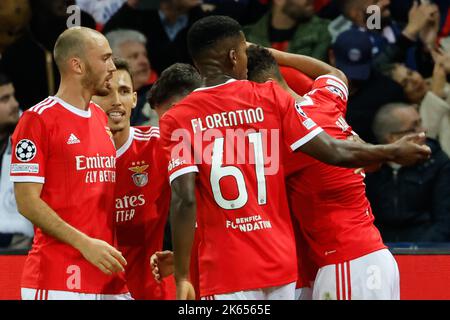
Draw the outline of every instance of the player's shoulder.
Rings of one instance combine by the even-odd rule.
[[[137,142],[147,142],[152,140],[157,139],[160,137],[160,132],[158,127],[150,126],[135,126],[137,127],[133,127],[133,140]]]
[[[116,157],[122,159],[124,154],[127,154],[128,156],[139,155],[143,157],[151,157],[153,153],[153,149],[159,146],[159,130],[157,127],[143,126],[138,126],[134,127],[130,127],[130,132],[127,140],[124,145],[117,149]]]
[[[108,117],[106,113],[99,105],[92,101],[90,101],[89,107],[91,114],[99,116],[101,118],[107,122],[108,121]]]
[[[229,79],[228,81],[216,85],[201,87],[196,89],[182,101],[195,100],[207,100],[212,97],[218,97],[223,98],[224,96],[241,94],[245,92],[251,90],[259,84],[248,80]]]
[[[264,82],[256,82],[248,80],[238,80],[234,82],[234,85],[244,90],[253,90],[251,91],[258,90],[274,90],[272,89],[278,86],[276,82],[272,80],[268,80]]]
[[[279,95],[286,96],[290,96],[276,81],[272,80],[268,80],[268,81],[261,83],[257,83],[249,81],[251,83],[251,87],[250,90],[251,90],[258,95],[263,96],[281,96]]]
[[[198,110],[199,106],[201,100],[193,100],[189,97],[186,97],[166,111],[163,115],[159,120],[159,125],[162,131],[163,131],[168,127],[178,128],[184,126],[186,121],[190,121],[194,116],[198,114]]]
[[[96,112],[105,113],[103,109],[96,103],[92,101],[90,101],[90,108],[92,112]]]
[[[33,106],[27,110],[25,111],[24,115],[31,116],[36,116],[44,118],[48,117],[52,112],[58,109],[54,107],[58,105],[59,105],[59,101],[53,97],[50,96]]]
[[[311,92],[306,95],[311,95],[317,92],[325,92],[333,96],[340,97],[342,101],[347,102],[349,94],[348,86],[342,80],[337,77],[333,75],[324,75],[317,78],[314,83]]]

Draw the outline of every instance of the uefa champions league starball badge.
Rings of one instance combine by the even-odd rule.
[[[15,155],[18,160],[22,162],[28,162],[32,160],[35,156],[37,152],[37,149],[35,144],[30,140],[26,139],[21,139],[17,144],[15,150]]]

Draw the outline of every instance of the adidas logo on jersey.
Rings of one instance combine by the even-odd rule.
[[[76,144],[80,143],[80,140],[72,133],[67,141],[68,146],[69,145]]]

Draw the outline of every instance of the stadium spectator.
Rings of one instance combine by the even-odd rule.
[[[388,77],[375,70],[372,66],[372,45],[369,37],[367,33],[356,29],[351,29],[342,33],[334,43],[330,58],[331,64],[344,72],[349,80],[349,87],[350,93],[347,112],[347,121],[363,140],[372,143],[376,141],[371,128],[374,117],[377,111],[381,106],[390,102],[403,99],[402,87]]]
[[[403,61],[408,63],[409,66],[419,69],[422,73],[430,72],[432,60],[430,53],[430,46],[434,45],[433,40],[431,36],[437,26],[439,18],[439,14],[437,6],[430,4],[423,4],[417,5],[417,3],[409,7],[408,20],[407,24],[404,26],[393,20],[390,9],[390,0],[340,0],[343,15],[339,17],[330,24],[330,32],[334,39],[341,33],[351,28],[355,28],[365,31],[369,34],[372,44],[372,50],[374,57],[374,63],[378,66],[388,63]],[[381,15],[380,25],[368,25],[378,20],[372,18],[377,12],[366,10],[371,5],[379,6]]]
[[[155,71],[159,74],[173,63],[180,62],[191,62],[187,49],[186,40],[187,32],[190,26],[197,20],[205,15],[199,0],[161,0],[158,9],[139,9],[132,7],[126,3],[114,14],[104,27],[103,32],[108,32],[115,29],[133,29],[139,31],[146,36],[148,41],[147,48],[151,64]]]
[[[450,85],[447,81],[447,78],[450,73],[450,55],[435,53],[436,61],[433,74],[431,78],[426,80],[417,72],[408,68],[402,64],[394,64],[385,70],[386,74],[403,87],[404,94],[408,102],[418,105],[420,114],[423,121],[423,125],[427,130],[427,136],[438,140],[443,150],[450,156]]]
[[[390,10],[392,14],[392,18],[400,23],[407,23],[408,19],[408,11],[412,6],[415,0],[391,0]],[[438,6],[440,13],[440,35],[445,37],[448,33],[449,30],[447,28],[446,23],[448,23],[449,14],[449,5],[448,0],[428,0],[422,1],[419,2],[428,2],[436,4]]]
[[[29,249],[33,238],[33,225],[18,212],[14,193],[13,184],[10,180],[9,175],[9,168],[11,161],[12,148],[10,138],[14,130],[19,119],[19,106],[14,95],[14,87],[11,81],[4,74],[0,73],[0,248],[17,249]]]
[[[105,23],[121,8],[124,3],[128,1],[129,5],[134,5],[135,0],[76,0],[76,4],[84,11],[90,14],[95,20],[97,24],[97,30],[102,29]]]
[[[104,111],[90,100],[93,95],[107,95],[111,89],[110,82],[115,68],[112,58],[112,52],[105,37],[95,30],[81,27],[66,30],[57,39],[54,50],[54,57],[61,75],[61,82],[56,96],[49,97],[25,112],[19,121],[12,137],[11,179],[14,183],[15,194],[19,211],[37,227],[32,249],[25,262],[22,278],[22,298],[28,300],[59,300],[63,299],[86,300],[119,300],[130,299],[123,272],[126,261],[118,250],[113,247],[116,239],[112,212],[114,212],[115,172],[116,153]]]
[[[156,283],[153,277],[149,263],[151,255],[156,251],[162,249],[164,231],[169,211],[169,204],[171,196],[167,177],[164,173],[166,162],[162,151],[159,146],[159,128],[148,126],[130,127],[131,110],[135,107],[137,95],[133,88],[132,72],[125,60],[115,58],[114,62],[117,69],[114,73],[111,81],[111,90],[107,96],[93,96],[93,101],[99,104],[108,117],[108,124],[111,130],[117,151],[116,169],[115,206],[114,218],[118,247],[127,261],[125,268],[127,285],[134,299],[142,300],[171,299],[165,283]]]
[[[402,166],[390,163],[383,165],[378,172],[367,174],[366,184],[368,196],[372,204],[376,219],[375,223],[379,228],[383,238],[387,242],[446,242],[450,240],[450,161],[446,154],[442,151],[437,141],[429,139],[425,143],[432,149],[432,157],[424,163],[413,166]],[[380,143],[390,143],[409,133],[422,131],[421,119],[416,107],[412,105],[394,103],[382,107],[376,115],[374,123],[374,131]]]
[[[258,22],[251,26],[245,28],[245,32],[247,40],[253,43],[261,45],[265,47],[272,47],[284,51],[311,56],[324,61],[328,59],[327,52],[328,48],[331,42],[331,37],[328,31],[328,25],[329,21],[317,17],[314,12],[313,0],[273,0],[270,12],[263,16]]]
[[[29,0],[2,0],[2,6],[0,6],[0,59],[1,61],[2,54],[6,49],[9,46],[22,36],[28,26],[31,16],[31,12],[29,2]]]
[[[59,81],[59,74],[56,66],[52,58],[52,51],[57,38],[67,27],[67,20],[69,16],[66,9],[69,5],[74,4],[74,0],[32,0],[30,4],[32,12],[32,18],[27,32],[5,51],[0,62],[0,70],[3,70],[11,79],[15,86],[17,99],[22,110],[26,110],[48,96],[56,93],[56,87]],[[86,27],[95,28],[95,22],[91,16],[83,11],[81,11],[81,25]]]
[[[113,51],[114,56],[125,59],[129,63],[133,77],[133,86],[137,93],[137,103],[133,111],[131,118],[131,125],[146,125],[150,124],[154,126],[157,124],[157,118],[155,113],[150,111],[150,107],[147,102],[147,94],[155,77],[151,68],[146,49],[147,41],[146,37],[141,33],[135,30],[118,29],[110,32],[105,35],[108,40]]]

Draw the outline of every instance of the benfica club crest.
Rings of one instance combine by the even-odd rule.
[[[133,182],[134,182],[136,186],[141,187],[145,186],[148,182],[148,173],[144,171],[147,170],[149,166],[150,165],[146,165],[144,161],[140,162],[134,162],[132,163],[132,167],[129,168],[130,171],[135,172],[132,175]]]

